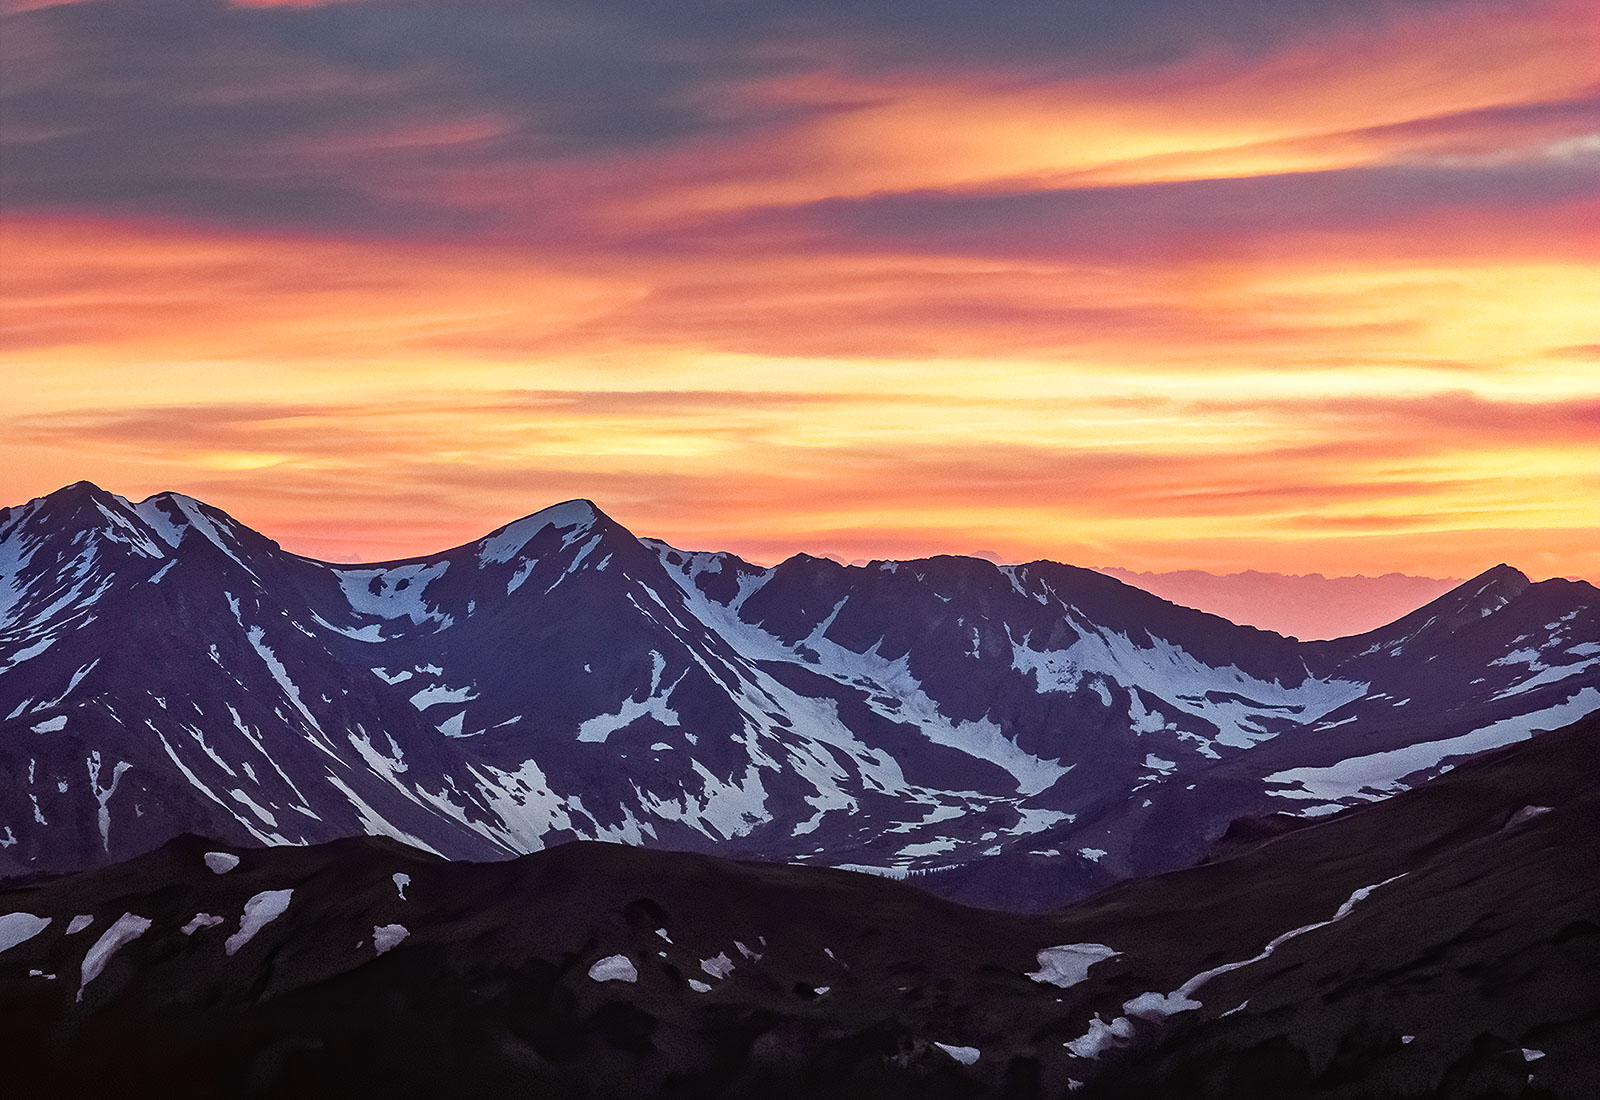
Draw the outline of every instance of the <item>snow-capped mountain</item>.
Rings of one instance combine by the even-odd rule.
[[[206,504],[170,493],[135,504],[82,482],[0,515],[0,873],[81,868],[146,851],[185,831],[246,843],[306,843],[373,833],[454,858],[498,858],[577,838],[904,872],[941,869],[926,881],[957,896],[1024,907],[1050,904],[1118,878],[1190,863],[1237,817],[1283,810],[1315,816],[1399,790],[1465,757],[1600,710],[1600,592],[1585,583],[1529,580],[1501,565],[1388,627],[1358,637],[1306,644],[1173,605],[1100,574],[1044,561],[1011,567],[954,556],[853,567],[801,555],[770,568],[635,537],[584,500],[557,505],[441,555],[373,565],[333,565],[296,556]]]

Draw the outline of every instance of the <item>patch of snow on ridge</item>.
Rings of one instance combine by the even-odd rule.
[[[397,923],[392,923],[373,927],[373,945],[377,954],[381,955],[397,946],[407,938],[409,931],[404,925]]]
[[[326,629],[331,630],[353,640],[369,643],[379,643],[386,640],[378,623],[370,623],[358,628],[342,627],[328,621],[320,614],[313,610],[310,615],[316,623]]]
[[[965,1065],[975,1064],[980,1058],[979,1048],[947,1044],[935,1041],[932,1045],[944,1052],[960,1064]]]
[[[1265,782],[1298,785],[1300,790],[1272,790],[1267,793],[1286,798],[1331,801],[1356,796],[1368,788],[1380,791],[1396,791],[1401,777],[1435,767],[1448,758],[1481,752],[1528,739],[1537,730],[1551,730],[1577,721],[1600,708],[1600,690],[1587,686],[1564,702],[1543,710],[1507,718],[1464,735],[1438,741],[1422,742],[1389,751],[1345,759],[1333,765],[1290,769],[1265,776]]]
[[[416,627],[432,622],[442,628],[451,624],[451,617],[430,605],[425,598],[426,588],[445,574],[450,563],[442,561],[373,568],[353,568],[331,567],[351,610],[357,614],[388,620],[407,619]]]
[[[75,1000],[81,1003],[87,985],[100,975],[106,965],[117,950],[145,933],[152,924],[151,920],[129,913],[124,913],[90,948],[82,960],[80,983]]]
[[[653,651],[651,681],[648,692],[642,701],[627,698],[623,700],[617,712],[593,717],[580,724],[577,741],[589,743],[604,743],[610,735],[644,716],[651,716],[664,726],[679,726],[679,717],[676,711],[666,704],[682,677],[663,689],[661,679],[666,667],[665,657],[661,653]]]
[[[239,930],[228,938],[225,944],[225,953],[231,957],[246,945],[266,925],[279,917],[287,909],[293,894],[292,888],[258,893],[246,901]]]
[[[1519,682],[1501,691],[1494,696],[1494,700],[1501,700],[1533,691],[1537,689],[1581,674],[1600,666],[1600,658],[1581,659],[1574,663],[1561,665],[1547,666],[1534,662],[1529,665],[1531,675]]]
[[[1140,646],[1124,634],[1106,631],[1070,613],[1066,616],[1080,637],[1063,650],[1037,650],[1030,647],[1028,637],[1013,642],[1013,670],[1034,673],[1041,692],[1076,691],[1086,675],[1104,676],[1130,689],[1130,717],[1142,733],[1164,728],[1158,716],[1146,710],[1138,695],[1139,689],[1171,708],[1216,726],[1216,741],[1233,748],[1247,748],[1276,735],[1258,721],[1263,717],[1286,718],[1305,725],[1364,695],[1370,685],[1361,682],[1310,677],[1293,686],[1258,679],[1233,665],[1213,668],[1175,644],[1154,636],[1150,647]]]
[[[761,729],[770,722],[769,710],[777,709],[791,717],[806,740],[787,744],[791,766],[798,767],[819,793],[808,800],[817,810],[817,816],[796,828],[801,833],[816,829],[825,813],[854,811],[858,804],[837,783],[844,777],[831,750],[844,751],[869,788],[896,795],[911,789],[894,757],[869,749],[839,717],[837,701],[799,694],[760,668],[760,662],[803,660],[811,670],[863,693],[868,708],[895,724],[913,726],[923,738],[1006,770],[1016,780],[1020,794],[1033,795],[1050,787],[1074,765],[1032,756],[1011,741],[997,724],[986,719],[953,720],[944,715],[909,668],[907,655],[891,661],[880,654],[881,640],[862,653],[847,649],[825,636],[847,601],[842,599],[803,640],[790,643],[739,617],[738,606],[768,581],[771,571],[739,575],[739,594],[726,606],[710,598],[693,582],[716,555],[693,555],[690,568],[672,567],[668,556],[679,551],[655,544],[693,616],[732,646],[742,660],[734,702],[747,714],[747,728]],[[719,669],[705,666],[710,675],[722,680]]]
[[[398,872],[390,876],[398,892],[399,899],[403,901],[407,900],[405,892],[411,881],[409,874]]]
[[[183,526],[196,530],[254,577],[256,572],[234,551],[233,541],[218,523],[205,514],[205,506],[198,500],[179,493],[162,493],[132,506],[136,514],[154,529],[160,537],[174,547],[180,542]],[[184,519],[182,525],[170,518],[160,506],[163,501],[174,505]]]
[[[478,696],[473,686],[454,688],[442,685],[433,685],[417,691],[410,698],[411,703],[417,710],[422,711],[441,703],[462,703],[476,700]]]
[[[553,830],[579,830],[572,817],[577,802],[554,791],[536,760],[528,759],[516,771],[503,771],[488,764],[468,763],[468,769],[477,781],[476,792],[500,823],[493,839],[499,839],[511,852],[533,852],[543,848],[541,837]]]
[[[112,778],[108,787],[102,788],[99,783],[102,765],[101,753],[97,750],[91,750],[87,765],[90,791],[98,803],[97,821],[104,851],[109,852],[109,835],[110,821],[109,800],[116,792],[123,774],[133,766],[129,763],[124,761],[117,762],[112,771]]]
[[[218,926],[224,923],[223,918],[219,916],[202,912],[194,915],[180,930],[183,935],[191,936],[201,929]]]
[[[74,916],[66,928],[65,935],[73,935],[82,932],[92,925],[94,918],[92,914],[80,914]]]
[[[1126,1015],[1134,1018],[1155,1019],[1202,1008],[1202,1003],[1196,1000],[1192,1000],[1178,992],[1163,995],[1155,992],[1145,992],[1124,1003],[1123,1010]]]
[[[577,527],[577,531],[569,532],[563,539],[564,545],[569,544],[597,519],[593,506],[587,500],[572,500],[549,507],[508,525],[477,543],[480,563],[505,563],[517,556],[534,537],[547,528]]]
[[[1044,948],[1037,952],[1038,970],[1023,975],[1039,983],[1068,988],[1085,980],[1089,969],[1096,963],[1115,956],[1120,953],[1106,945],[1095,943],[1079,943]]]
[[[0,671],[19,665],[43,653],[51,647],[57,639],[54,634],[44,636],[31,644],[21,649],[14,651],[6,665],[0,665]]]
[[[0,915],[0,953],[29,940],[41,932],[51,923],[51,919],[21,912]]]
[[[1088,1059],[1097,1058],[1100,1053],[1132,1038],[1133,1030],[1131,1021],[1126,1017],[1117,1017],[1108,1024],[1096,1013],[1084,1035],[1063,1044],[1076,1057]]]
[[[625,955],[618,954],[603,958],[595,962],[588,970],[588,977],[597,982],[620,981],[634,984],[638,979],[638,972],[633,962]]]
[[[748,764],[742,778],[732,777],[725,782],[698,760],[690,760],[690,766],[703,785],[698,795],[685,785],[668,797],[643,790],[636,791],[641,809],[657,818],[678,821],[715,840],[748,834],[757,825],[773,819],[766,807],[768,797],[757,764]],[[626,836],[614,830],[596,830],[596,839],[604,839],[607,835]],[[640,825],[655,835],[653,826]]]
[[[304,703],[298,688],[293,682],[284,666],[270,647],[265,644],[265,630],[259,626],[250,626],[247,632],[247,639],[266,665],[273,679],[279,686],[287,699],[305,719],[312,730],[320,730],[320,725]]]
[[[895,853],[897,860],[910,860],[925,856],[941,854],[953,851],[959,846],[956,838],[944,837],[925,842],[908,844]]]
[[[953,720],[945,716],[921,683],[910,671],[908,655],[890,661],[877,654],[881,641],[861,655],[815,635],[805,643],[814,650],[834,658],[835,663],[825,661],[821,669],[840,682],[851,683],[860,676],[879,685],[884,693],[901,704],[897,707],[884,706],[875,696],[868,696],[867,705],[889,721],[914,724],[927,740],[997,766],[1014,776],[1019,794],[1030,796],[1046,790],[1076,765],[1032,755],[1008,738],[999,725],[988,719]]]
[[[1313,923],[1290,930],[1273,939],[1257,955],[1245,960],[1220,965],[1196,975],[1183,984],[1168,998],[1192,999],[1194,993],[1217,976],[1248,966],[1265,959],[1286,942],[1312,931],[1320,929],[1342,920],[1352,912],[1356,904],[1367,899],[1375,890],[1406,876],[1403,872],[1381,882],[1356,889],[1328,920]]]
[[[23,536],[9,537],[0,538],[0,626],[10,626],[14,610],[20,605],[27,586],[23,581],[22,574],[29,565],[37,543]],[[21,509],[12,509],[14,517]]]
[[[204,853],[204,862],[208,869],[217,874],[224,874],[236,868],[240,862],[240,857],[231,853],[218,851]]]
[[[726,953],[722,952],[715,956],[700,961],[701,970],[709,975],[720,980],[725,978],[734,970],[734,964]]]

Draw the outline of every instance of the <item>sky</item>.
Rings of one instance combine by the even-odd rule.
[[[383,560],[445,548],[556,501],[586,496],[635,532],[769,562],[799,551],[851,559],[958,553],[1136,569],[1467,577],[1504,560],[1536,576],[1600,577],[1600,16],[1591,0],[883,0],[348,0],[275,4],[218,0],[0,0],[0,505],[86,478],[131,498],[173,489],[205,499],[298,552],[333,560]]]

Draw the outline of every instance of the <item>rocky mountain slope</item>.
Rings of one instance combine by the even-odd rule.
[[[0,889],[0,1044],[10,1094],[34,1097],[736,1097],[942,1097],[1424,1098],[1588,1098],[1600,1073],[1600,787],[1595,764],[1600,718],[1480,758],[1414,791],[1321,820],[1201,866],[1122,885],[1053,915],[971,910],[876,876],[581,842],[494,864],[451,863],[380,838],[262,849],[182,837],[130,863]]]
[[[358,835],[386,836],[455,859],[500,859],[576,838],[915,874],[960,898],[1026,908],[1055,904],[1124,877],[1186,865],[1240,816],[1285,810],[1312,816],[1389,794],[1477,753],[1600,710],[1600,594],[1589,584],[1529,579],[1499,566],[1386,628],[1353,638],[1306,644],[1173,605],[1097,573],[1042,561],[1014,567],[951,557],[853,567],[800,555],[771,568],[637,538],[585,501],[557,505],[441,555],[373,565],[336,565],[294,556],[210,506],[170,493],[135,504],[84,483],[0,513],[0,874],[81,869],[149,851],[184,831],[242,844],[314,843]]]

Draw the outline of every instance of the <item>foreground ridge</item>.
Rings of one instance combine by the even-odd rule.
[[[1029,916],[968,909],[878,877],[580,841],[498,864],[451,863],[385,839],[358,838],[310,848],[248,849],[185,835],[130,863],[0,891],[0,1046],[9,1054],[7,1084],[33,1097],[433,1097],[446,1095],[599,1097],[1221,1097],[1583,1098],[1600,1072],[1600,836],[1591,826],[1600,804],[1593,763],[1598,719],[1475,760],[1433,783],[1197,867],[1122,885],[1055,914]]]

